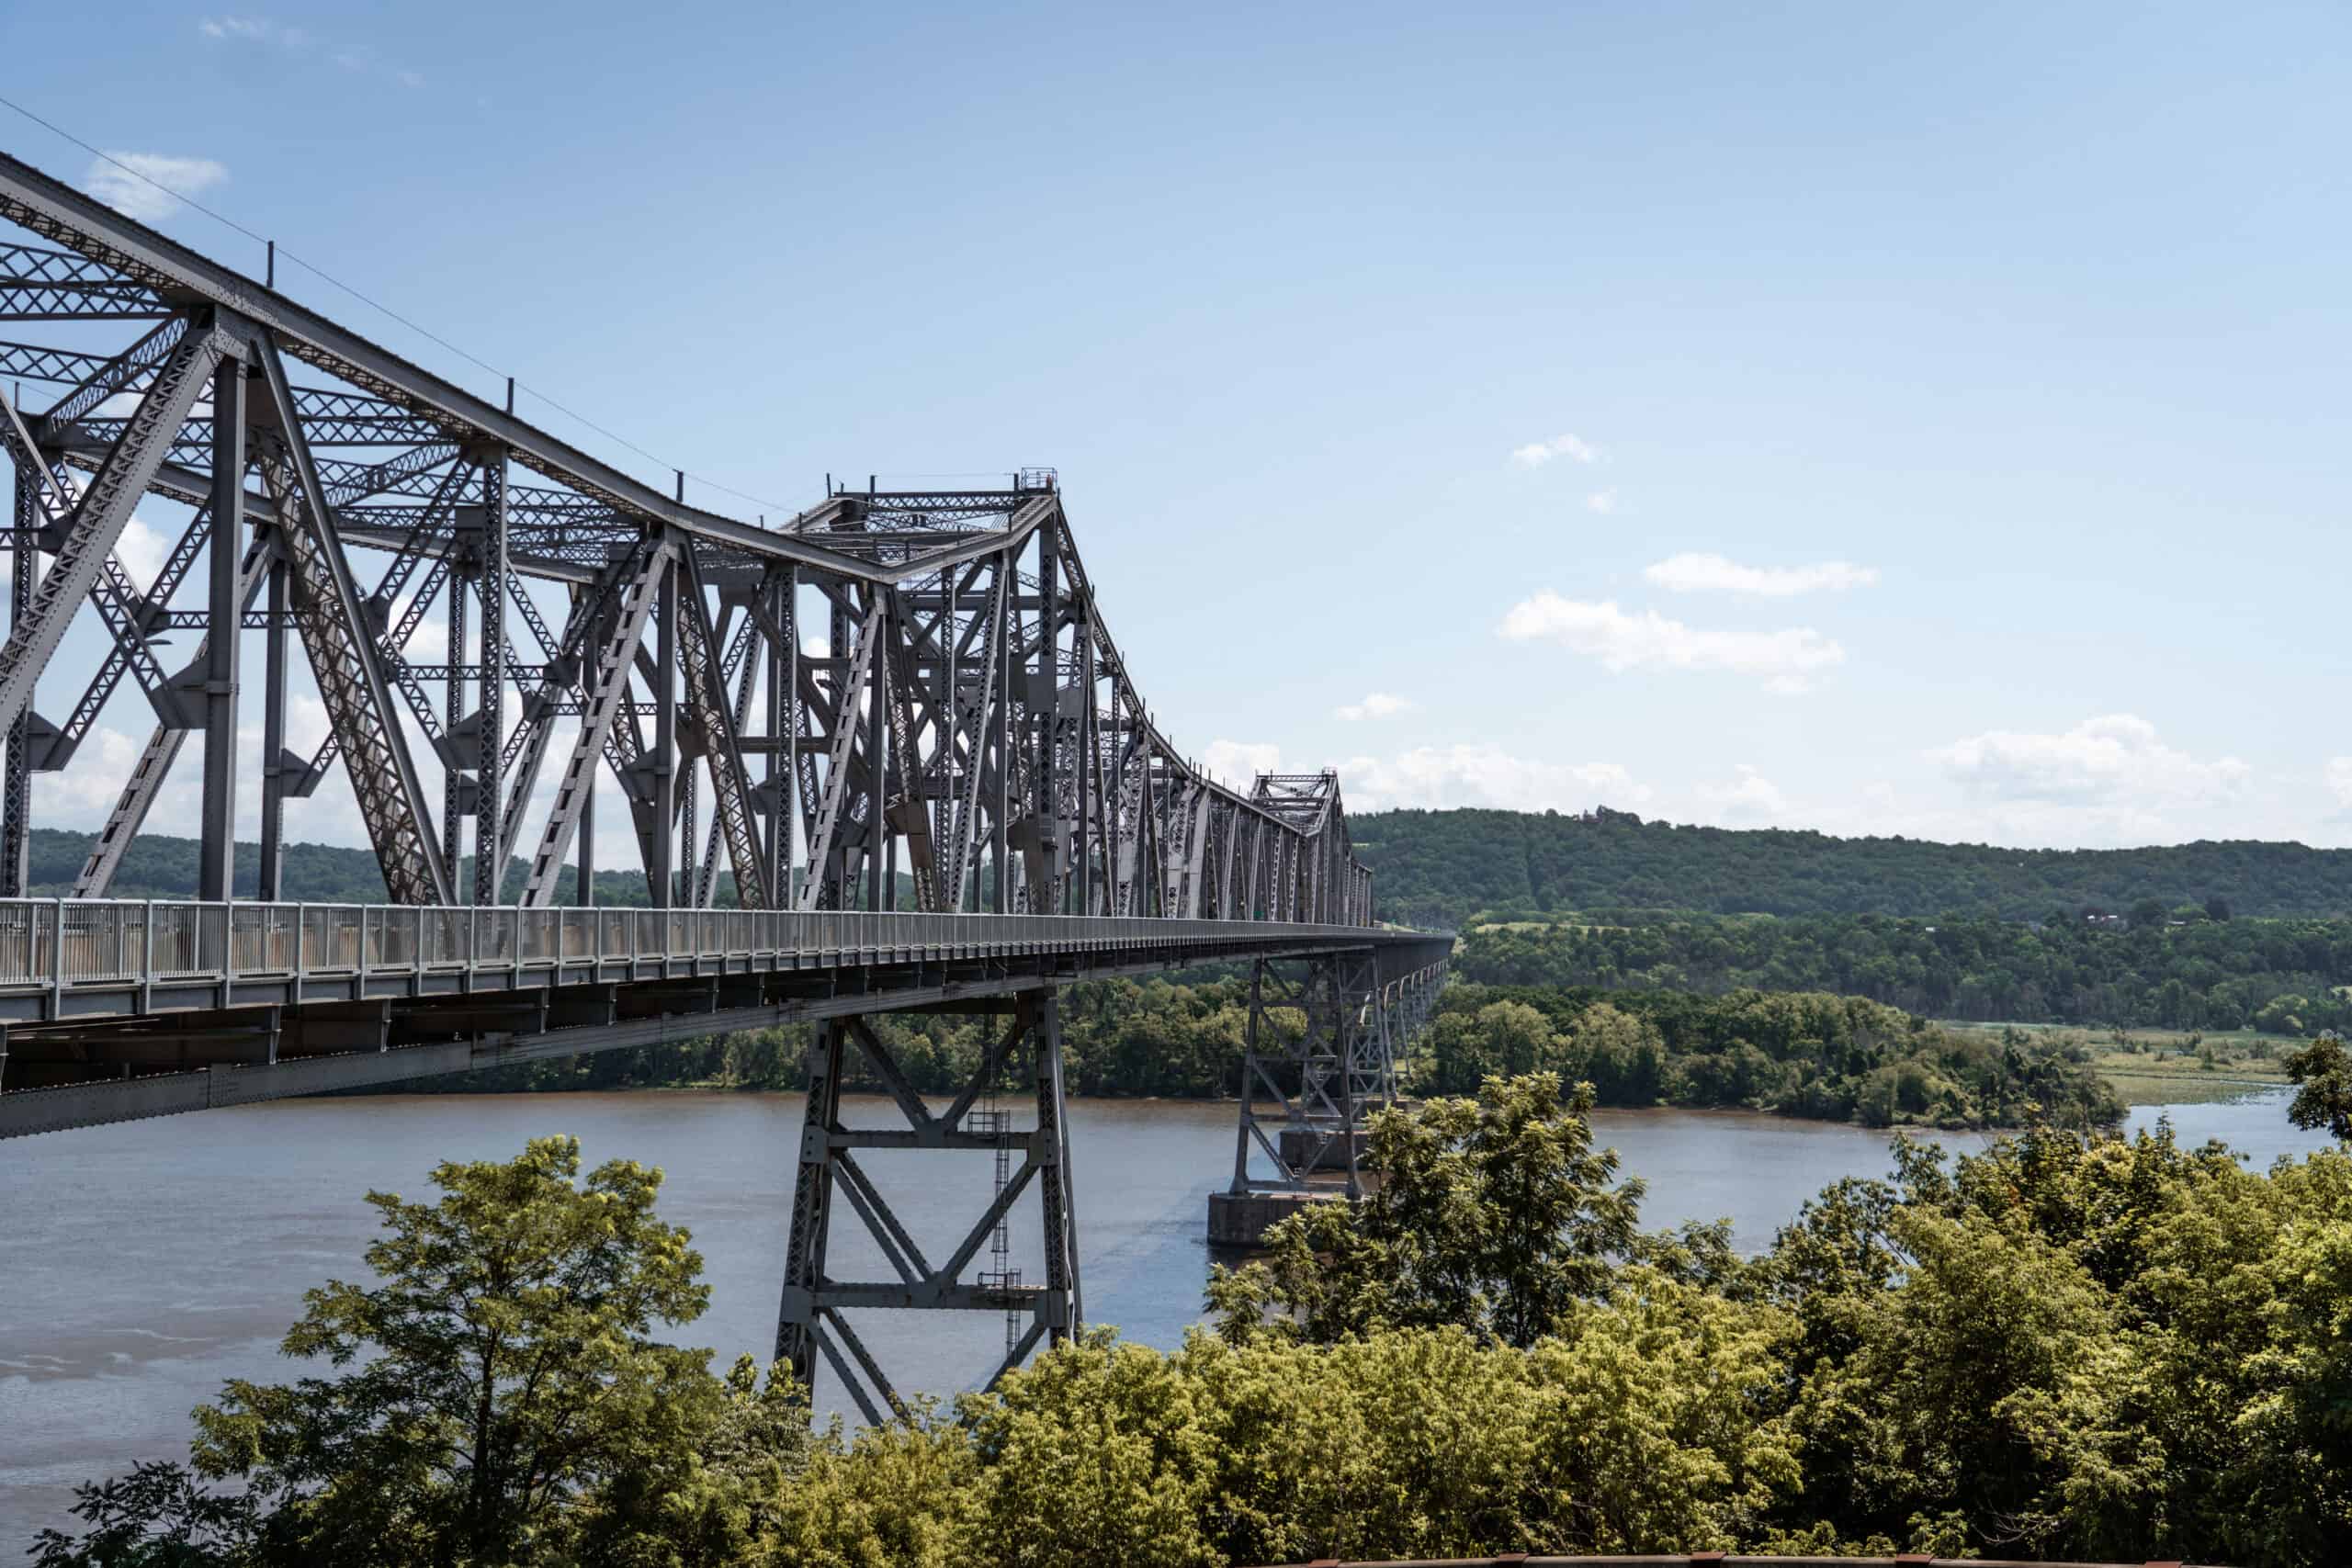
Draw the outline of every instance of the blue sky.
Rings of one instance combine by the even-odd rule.
[[[2337,6],[1722,6],[1083,7],[466,6],[258,8],[11,6],[0,20],[8,96],[113,152],[147,155],[191,194],[662,457],[651,465],[525,398],[549,427],[655,476],[671,464],[787,509],[813,501],[827,471],[901,480],[1055,465],[1114,632],[1167,728],[1238,778],[1254,763],[1340,764],[1356,805],[1619,806],[1669,818],[2051,845],[2254,836],[2352,844],[2352,765],[2336,614],[2346,494],[2348,15]],[[500,381],[285,266],[294,292],[487,393]],[[89,178],[89,155],[3,113],[0,145],[70,178]],[[161,219],[181,239],[257,269],[257,246],[187,209]],[[87,773],[43,781],[50,824],[112,791],[94,750]],[[349,811],[322,806],[289,821],[295,836],[360,841]],[[760,505],[698,486],[695,499],[750,516]]]

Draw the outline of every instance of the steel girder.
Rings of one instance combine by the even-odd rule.
[[[778,906],[1371,921],[1370,878],[1352,855],[1335,776],[1286,774],[1232,788],[1204,774],[1159,729],[1112,636],[1051,473],[1026,470],[1000,491],[835,491],[776,527],[754,526],[684,505],[21,164],[0,156],[0,214],[44,242],[0,248],[0,371],[61,389],[43,412],[6,411],[0,432],[18,476],[8,641],[0,649],[0,723],[10,738],[0,857],[21,856],[28,773],[65,765],[127,679],[155,708],[155,729],[74,891],[102,894],[192,728],[233,737],[236,638],[209,634],[176,669],[158,652],[164,637],[232,619],[269,637],[261,779],[264,866],[278,865],[284,811],[343,761],[396,900],[453,896],[469,815],[481,897],[493,898],[510,852],[536,841],[524,900],[549,902],[568,844],[593,856],[593,781],[599,754],[624,791],[656,900]],[[106,650],[62,726],[31,712],[31,689],[84,599],[103,623]],[[136,581],[110,549],[135,503],[152,494],[194,509],[153,583]],[[330,711],[331,733],[307,760],[284,752],[287,632],[298,632]],[[266,386],[227,431],[203,399],[224,355]],[[545,822],[526,822],[545,753],[565,716],[582,722]],[[7,322],[88,321],[72,344],[44,344]],[[531,583],[559,588],[572,606],[559,637],[533,601]],[[237,779],[209,767],[207,817],[232,812]],[[515,660],[505,628],[519,614],[546,662]],[[421,733],[443,783],[436,815],[410,737]],[[437,617],[450,651],[426,663],[410,650]],[[363,550],[389,555],[373,592],[358,586]],[[325,371],[329,384],[294,385],[281,358]],[[175,606],[192,579],[208,584],[203,610]],[[122,342],[109,353],[87,340],[111,321]]]

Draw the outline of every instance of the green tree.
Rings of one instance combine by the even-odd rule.
[[[694,1319],[708,1301],[686,1233],[654,1216],[660,1172],[616,1159],[581,1179],[576,1139],[536,1139],[512,1162],[442,1163],[432,1175],[443,1196],[430,1204],[370,1192],[384,1232],[367,1250],[374,1285],[333,1281],[306,1294],[307,1312],[283,1342],[287,1355],[325,1361],[336,1373],[278,1385],[232,1380],[218,1404],[198,1408],[194,1468],[208,1480],[236,1480],[260,1517],[249,1545],[254,1562],[441,1565],[578,1561],[723,1562],[759,1520],[729,1495],[775,1479],[806,1435],[806,1410],[787,1383],[761,1389],[748,1362],[724,1383],[707,1371],[708,1353],[652,1341],[652,1326]],[[54,1562],[175,1562],[173,1557],[107,1557],[90,1536]],[[164,1542],[182,1501],[159,1492],[144,1535]]]
[[[1269,1258],[1237,1269],[1213,1269],[1208,1295],[1224,1334],[1238,1344],[1267,1333],[1326,1342],[1373,1327],[1460,1325],[1483,1340],[1524,1348],[1551,1330],[1576,1301],[1598,1297],[1609,1285],[1614,1262],[1636,1251],[1640,1181],[1611,1185],[1619,1164],[1614,1151],[1592,1146],[1589,1084],[1564,1097],[1556,1074],[1487,1079],[1475,1099],[1433,1098],[1409,1112],[1390,1111],[1371,1119],[1368,1153],[1383,1179],[1361,1202],[1310,1204],[1269,1232]]]
[[[2352,1141],[2352,1056],[2338,1037],[2331,1034],[2318,1037],[2283,1060],[2284,1070],[2299,1087],[2288,1111],[2294,1125],[2311,1129],[2324,1128],[2339,1140]]]

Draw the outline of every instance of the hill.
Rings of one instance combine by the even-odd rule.
[[[368,849],[308,843],[285,845],[284,897],[290,902],[386,903],[385,886],[373,852]],[[110,895],[121,898],[187,898],[195,897],[198,840],[159,834],[142,834],[125,850]],[[67,897],[86,858],[95,835],[38,828],[31,832],[28,890],[35,897]],[[644,907],[648,902],[643,874],[635,871],[596,873],[597,901],[614,907]],[[259,852],[256,843],[239,842],[236,847],[234,890],[239,897],[253,897],[258,886]],[[506,868],[505,891],[510,901],[517,895],[528,867],[514,858]],[[555,901],[570,903],[577,877],[569,866],[561,874]],[[732,902],[731,877],[721,872],[721,901]],[[471,885],[471,856],[460,865],[460,884]]]
[[[1940,915],[1954,913],[2039,920],[2056,911],[2122,910],[2150,897],[2169,906],[2219,899],[2242,915],[2315,915],[2352,913],[2352,850],[2316,850],[2294,843],[2203,840],[2177,846],[2120,850],[2027,850],[1894,838],[1841,839],[1810,831],[1678,826],[1605,810],[1590,816],[1464,809],[1390,811],[1351,818],[1356,851],[1375,874],[1374,897],[1382,919],[1413,924],[1459,927],[1476,917],[1541,917],[1557,911],[1675,910],[1714,913]]]
[[[1468,809],[1370,813],[1351,818],[1357,852],[1374,873],[1378,911],[1384,919],[1439,928],[1577,910],[1604,921],[1668,912],[1934,917],[1954,914],[2030,920],[2092,908],[2120,913],[2150,897],[2170,907],[2220,899],[2239,916],[2352,915],[2352,852],[2260,841],[2201,841],[2179,846],[2111,851],[2030,851],[1903,839],[1839,839],[1815,832],[1674,826],[1611,811],[1585,816]],[[296,901],[382,902],[384,885],[368,849],[299,843],[287,846],[286,897]],[[113,889],[119,897],[192,897],[197,840],[147,833],[127,850]],[[30,888],[37,897],[65,896],[91,845],[91,835],[42,829],[32,833]],[[643,877],[634,870],[598,873],[598,901],[623,907],[646,903]],[[238,845],[237,890],[249,897],[257,882],[257,846]],[[518,889],[524,863],[508,865],[508,895]],[[565,871],[557,901],[569,901],[571,872]],[[731,902],[729,881],[722,872],[721,902]]]

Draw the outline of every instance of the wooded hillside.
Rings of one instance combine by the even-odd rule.
[[[2033,851],[1903,839],[1840,839],[1812,831],[1738,830],[1643,821],[1628,813],[1603,812],[1595,817],[1464,809],[1356,815],[1351,824],[1358,853],[1375,873],[1374,899],[1384,919],[1458,929],[1473,917],[1581,910],[1608,919],[1632,910],[1792,914],[1880,914],[1932,918],[1952,912],[2039,921],[2059,908],[2076,914],[2087,906],[2119,912],[2149,897],[2171,906],[2219,898],[2240,915],[2352,914],[2352,850],[2314,850],[2300,844],[2238,840],[2124,850]]]

